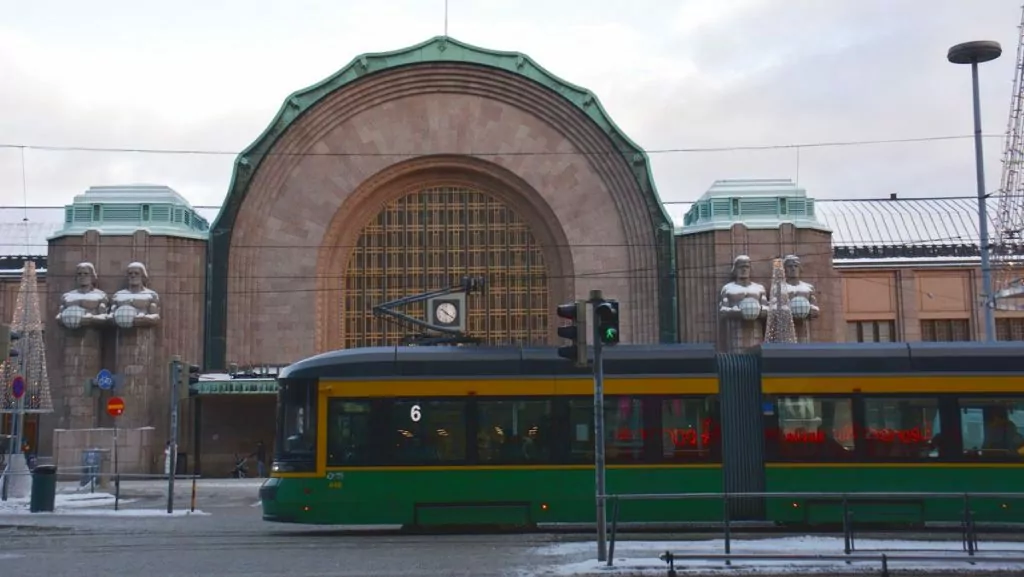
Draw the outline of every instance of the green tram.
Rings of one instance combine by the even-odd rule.
[[[1012,492],[1024,489],[1024,343],[860,343],[765,345],[748,353],[720,354],[707,345],[622,345],[605,350],[605,429],[608,493],[835,492]],[[593,387],[591,375],[559,357],[554,348],[480,347],[378,347],[329,352],[297,362],[281,371],[275,452],[271,476],[260,489],[264,520],[288,523],[407,526],[592,524],[594,520]],[[730,519],[798,525],[839,522],[840,506],[820,499],[745,499],[730,504]],[[853,507],[857,521],[904,523],[960,520],[963,501],[909,499],[883,503],[865,501]],[[726,512],[719,500],[635,501],[621,504],[620,521],[632,523],[718,522]],[[970,503],[978,521],[1024,522],[1024,502],[977,498]]]

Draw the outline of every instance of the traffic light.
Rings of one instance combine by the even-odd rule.
[[[594,304],[595,333],[600,342],[605,345],[614,345],[618,344],[620,339],[619,322],[619,305],[618,301],[612,300],[605,300]]]
[[[21,334],[12,330],[10,325],[4,324],[0,326],[0,362],[3,362],[10,358],[15,358],[19,356],[18,350],[14,348],[15,342],[21,338]]]
[[[177,385],[179,398],[191,397],[197,394],[194,385],[199,382],[199,374],[201,370],[199,366],[186,363],[179,363],[178,368],[178,381]]]
[[[559,326],[557,332],[559,337],[572,341],[571,345],[560,347],[558,353],[560,357],[573,361],[578,366],[587,366],[586,301],[577,301],[577,302],[562,304],[557,306],[557,316],[572,321],[569,325]]]
[[[190,364],[188,367],[188,393],[190,397],[198,395],[198,390],[192,385],[196,385],[200,379],[200,366]]]

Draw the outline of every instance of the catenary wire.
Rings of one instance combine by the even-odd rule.
[[[968,139],[973,138],[973,134],[963,135],[945,135],[883,139],[872,139],[837,141],[819,141],[800,143],[756,145],[731,145],[715,147],[679,147],[656,149],[640,149],[647,155],[661,154],[732,152],[745,151],[821,148],[921,143]],[[222,150],[122,147],[110,147],[63,145],[50,145],[19,143],[0,143],[0,149],[15,149],[60,152],[122,153],[218,156],[239,156],[243,152]],[[611,149],[596,151],[510,151],[505,152],[473,151],[432,152],[429,154],[456,154],[472,156],[588,156],[634,154],[634,149]],[[272,151],[258,154],[261,156],[301,156],[354,157],[395,157],[424,156],[424,151],[394,152],[318,152],[308,151],[296,152]],[[982,138],[1003,138],[1003,135],[989,134]]]

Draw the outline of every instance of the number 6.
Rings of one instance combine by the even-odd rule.
[[[412,405],[410,412],[410,417],[413,422],[419,422],[421,418],[421,409],[419,405]]]

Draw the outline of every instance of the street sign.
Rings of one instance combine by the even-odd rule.
[[[114,378],[111,372],[106,369],[101,369],[95,378],[96,384],[101,390],[110,390],[114,384]]]
[[[24,377],[20,375],[16,375],[11,381],[11,385],[12,393],[15,399],[21,399],[25,393],[25,382]]]
[[[125,407],[125,403],[123,399],[119,397],[111,397],[107,402],[107,411],[110,416],[114,417],[118,417],[123,414]]]

